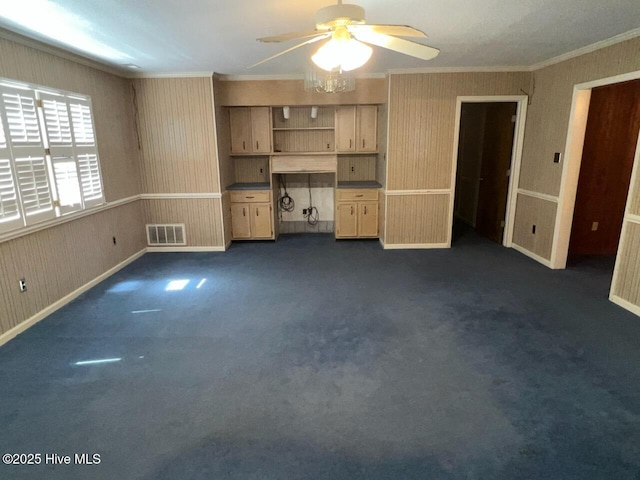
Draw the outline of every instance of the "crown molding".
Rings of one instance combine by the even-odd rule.
[[[560,55],[529,66],[530,71],[534,71],[583,55],[635,38],[640,36],[640,28],[636,28],[610,38],[609,38],[577,49]]]
[[[234,75],[218,74],[218,79],[221,81],[245,81],[268,80],[304,80],[305,76],[302,72],[301,74],[265,75]],[[385,73],[360,73],[362,74],[355,73],[352,78],[359,79],[375,79],[386,78],[387,74]]]
[[[125,78],[127,77],[127,73],[124,69],[120,69],[108,64],[100,62],[92,58],[81,55],[62,48],[50,45],[18,33],[10,31],[0,27],[0,38],[8,40],[39,51],[72,61],[83,65],[92,68],[114,75]]]
[[[531,67],[527,66],[477,66],[473,67],[427,67],[411,68],[389,69],[387,73],[391,75],[398,74],[441,73],[494,73],[498,72],[502,73],[507,72],[527,72],[531,71]]]
[[[136,72],[130,71],[125,77],[133,79],[138,79],[179,78],[211,78],[215,72],[211,71],[204,71],[182,72]]]

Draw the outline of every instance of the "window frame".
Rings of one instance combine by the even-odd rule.
[[[17,204],[18,217],[0,222],[0,240],[8,236],[20,236],[21,231],[30,231],[42,224],[48,227],[76,216],[83,216],[92,210],[96,210],[107,205],[104,189],[104,181],[98,146],[98,141],[95,122],[95,114],[90,96],[0,77],[0,125],[5,137],[6,148],[0,148],[0,161],[9,159],[9,167]],[[11,135],[5,102],[5,92],[11,95],[17,92],[21,95],[35,100],[37,130],[40,137],[40,142],[37,146],[34,141],[28,144],[16,143]],[[34,179],[34,185],[43,188],[42,165],[40,158],[44,158],[48,191],[43,193],[43,199],[48,195],[53,209],[36,210],[28,215],[23,192],[30,173]],[[60,116],[45,118],[45,102],[57,101],[65,106],[71,142],[50,144],[50,134],[53,130],[51,120],[60,121]],[[93,136],[92,142],[76,143],[76,130],[81,124],[88,126]],[[55,168],[65,161],[69,176],[65,180]],[[31,159],[31,164],[24,163],[22,169],[23,176],[21,181],[18,159],[26,157]],[[79,203],[71,203],[61,204],[61,196],[76,201],[79,197]],[[85,162],[89,161],[89,165],[81,172],[81,157],[86,155]],[[80,117],[73,117],[72,106],[79,107]],[[61,194],[65,185],[72,190]],[[75,164],[75,172],[72,172],[71,161]],[[84,198],[88,192],[94,193],[91,197]],[[40,199],[40,192],[36,191],[36,200]],[[77,118],[80,122],[74,123]],[[29,165],[32,171],[27,170]]]

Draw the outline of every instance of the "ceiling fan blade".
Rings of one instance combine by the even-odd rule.
[[[266,37],[258,38],[257,41],[268,43],[279,42],[283,42],[296,39],[302,39],[326,34],[326,31],[312,30],[305,31],[291,32],[275,36]]]
[[[303,46],[322,40],[330,36],[332,34],[328,32],[318,36],[314,37],[306,41],[287,49],[272,56],[262,60],[246,68],[249,69],[269,61]]]
[[[354,34],[362,32],[367,33],[374,33],[405,37],[413,37],[426,38],[427,36],[423,31],[404,25],[361,25],[356,24],[352,25],[348,25],[347,29]]]
[[[366,43],[372,44],[381,47],[407,55],[426,60],[434,59],[439,53],[439,49],[431,47],[415,42],[387,35],[368,32],[359,32],[353,34],[356,39]]]

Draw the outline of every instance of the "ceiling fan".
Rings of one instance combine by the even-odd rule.
[[[412,27],[403,25],[365,25],[365,10],[356,4],[343,4],[342,0],[338,0],[338,4],[322,8],[316,14],[316,29],[312,30],[293,32],[275,36],[259,38],[258,41],[267,43],[288,41],[298,39],[305,39],[305,41],[261,61],[248,68],[252,68],[306,45],[328,39],[311,58],[318,67],[328,71],[338,70],[347,71],[359,68],[371,58],[372,50],[369,44],[425,60],[430,60],[438,55],[439,49],[398,37],[427,38],[425,33]]]

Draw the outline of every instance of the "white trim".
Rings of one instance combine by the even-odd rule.
[[[169,247],[147,247],[146,251],[150,253],[167,252],[165,253],[178,252],[225,252],[225,246],[191,246],[179,247],[171,246]]]
[[[530,197],[536,198],[555,203],[558,203],[558,197],[551,195],[519,188],[518,187],[517,193]]]
[[[0,27],[0,38],[49,54],[92,68],[123,78],[127,78],[127,72],[124,68],[120,69],[114,66],[102,62],[93,58],[58,47],[46,44],[40,41],[5,29]]]
[[[536,254],[517,244],[512,242],[511,248],[540,263],[547,267],[551,268],[551,265],[550,261]]]
[[[581,90],[591,89],[603,86],[625,82],[640,79],[640,70],[639,70],[600,79],[592,81],[582,83],[574,85],[574,89]]]
[[[456,112],[453,143],[452,171],[451,175],[448,235],[447,244],[451,246],[453,234],[454,210],[456,181],[458,157],[461,116],[462,103],[516,103],[516,123],[514,127],[514,134],[510,164],[510,173],[508,185],[505,216],[505,225],[503,233],[502,244],[507,247],[511,247],[513,243],[513,234],[515,223],[515,213],[517,197],[515,192],[519,183],[526,122],[528,95],[494,95],[490,96],[457,96],[456,101]]]
[[[624,220],[629,222],[634,223],[640,224],[640,215],[637,215],[627,214],[624,219]]]
[[[133,196],[110,202],[85,210],[46,221],[29,227],[23,228],[0,235],[0,243],[12,240],[17,238],[35,233],[39,231],[60,225],[91,215],[97,214],[107,210],[134,202],[140,199],[139,195]]]
[[[640,306],[634,304],[616,295],[611,294],[609,298],[610,301],[638,316],[640,316]]]
[[[594,88],[633,80],[640,79],[640,70],[595,80],[574,85],[562,170],[552,248],[551,261],[552,268],[565,268],[568,252],[578,182],[583,150],[591,91]],[[639,157],[640,142],[636,148],[636,156],[634,162],[634,169]],[[630,183],[630,192],[634,184]]]
[[[151,193],[149,194],[141,194],[139,198],[145,200],[152,199],[222,199],[222,193]]]
[[[173,78],[199,78],[212,77],[214,73],[213,71],[169,72],[136,72],[128,71],[127,78],[138,79],[150,79]]]
[[[385,172],[384,185],[382,190],[384,197],[384,230],[383,235],[386,241],[387,236],[388,216],[388,204],[387,187],[389,184],[389,169],[390,157],[389,153],[390,125],[390,116],[391,94],[391,82],[392,78],[390,75],[387,80],[387,103],[385,107],[386,111],[386,142],[384,155],[385,167]],[[379,155],[377,161],[380,161]]]
[[[416,243],[414,244],[383,244],[383,248],[387,250],[406,249],[443,249],[451,247],[448,243]]]
[[[281,80],[304,80],[305,76],[304,74],[284,74],[262,75],[230,75],[220,74],[218,78],[222,81],[258,81]],[[353,76],[356,80],[361,79],[379,79],[384,78],[388,75],[385,73],[355,73]]]
[[[620,34],[577,49],[543,61],[532,65],[529,67],[532,72],[561,62],[611,46],[640,36],[640,28],[636,28]]]
[[[471,66],[463,67],[430,67],[408,68],[389,69],[387,72],[391,75],[398,74],[418,74],[422,73],[427,74],[456,73],[492,73],[515,72],[531,72],[531,66]]]
[[[0,347],[18,335],[56,311],[69,303],[80,295],[136,260],[146,253],[147,249],[143,249],[126,259],[77,289],[45,308],[28,319],[20,323],[0,336]]]
[[[419,190],[387,190],[384,194],[391,196],[416,195],[423,195],[446,194],[451,194],[451,189],[421,189]]]

